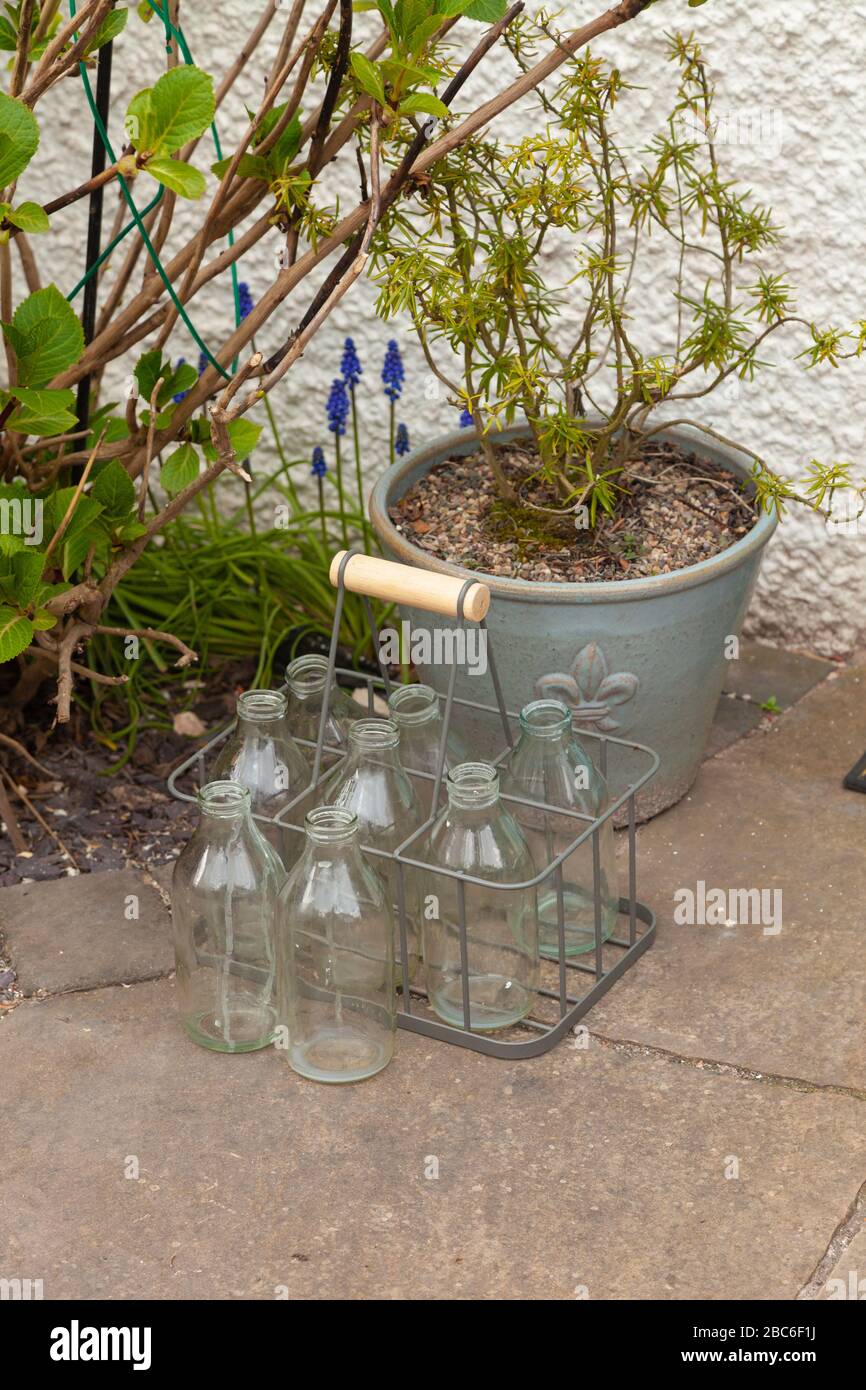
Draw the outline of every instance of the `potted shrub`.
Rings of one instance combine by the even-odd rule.
[[[668,54],[679,70],[676,103],[663,128],[635,161],[618,144],[611,115],[626,86],[619,73],[586,52],[573,58],[554,91],[539,90],[545,127],[513,146],[491,140],[460,151],[433,172],[423,202],[393,211],[377,248],[383,315],[408,309],[430,370],[462,410],[461,429],[418,450],[385,472],[372,494],[371,515],[381,546],[393,558],[434,570],[483,577],[494,593],[488,621],[508,705],[517,708],[536,695],[553,694],[568,701],[579,725],[649,743],[661,756],[661,769],[639,806],[644,818],[681,798],[695,776],[720,692],[732,638],[738,637],[766,545],[790,496],[822,509],[837,487],[852,486],[847,465],[813,465],[801,494],[781,480],[753,450],[703,423],[699,409],[709,394],[755,376],[768,339],[794,324],[805,330],[808,366],[860,354],[865,332],[824,331],[795,315],[786,278],[765,268],[763,257],[781,241],[769,211],[725,180],[714,141],[713,86],[695,37],[673,36]],[[676,268],[670,287],[675,346],[663,351],[653,325],[647,342],[630,312],[650,232],[674,242]],[[552,243],[572,273],[552,287],[543,269]],[[506,40],[521,67],[529,63],[526,28],[516,25]],[[478,699],[477,683],[463,677],[458,692]],[[448,672],[433,669],[423,677],[443,688]]]

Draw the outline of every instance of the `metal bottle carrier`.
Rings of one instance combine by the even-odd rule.
[[[500,731],[504,746],[490,761],[499,767],[511,753],[519,713],[506,709],[486,621],[491,591],[482,583],[428,572],[346,550],[334,556],[329,577],[338,590],[329,652],[326,690],[316,743],[298,738],[299,745],[315,750],[311,782],[275,817],[254,817],[303,835],[303,813],[317,803],[315,795],[347,749],[324,743],[331,689],[339,675],[358,683],[358,673],[335,666],[345,590],[361,593],[376,653],[380,640],[369,597],[388,600],[456,619],[458,632],[474,621],[486,634],[488,668],[496,703],[487,705],[455,696],[457,664],[451,663],[447,693],[438,697],[444,705],[436,775],[405,769],[414,782],[434,782],[430,816],[392,853],[363,845],[366,855],[395,861],[403,979],[398,998],[398,1023],[403,1028],[496,1057],[519,1059],[543,1054],[561,1040],[653,943],[656,927],[653,911],[637,899],[635,793],[651,779],[660,764],[656,753],[639,743],[581,729],[578,737],[595,745],[597,769],[607,779],[610,763],[625,752],[641,754],[647,766],[598,818],[556,806],[505,795],[505,803],[529,805],[575,821],[575,839],[526,883],[501,885],[415,857],[439,811],[448,734],[455,707],[471,710]],[[472,955],[466,924],[465,885],[482,883],[487,890],[506,893],[533,886],[540,892],[553,884],[558,906],[559,958],[543,958],[536,1002],[527,1018],[497,1033],[485,1033],[469,1030],[469,976]],[[425,990],[408,979],[404,867],[457,879],[464,1027],[441,1022],[429,1006]],[[566,957],[563,862],[591,836],[592,842],[595,946],[581,956]],[[599,828],[623,807],[627,807],[628,895],[619,899],[618,931],[606,941],[602,939],[602,891],[599,843]],[[214,753],[234,727],[233,722],[178,767],[168,779],[168,790],[179,800],[196,801],[195,792],[182,789],[191,776],[204,786]],[[380,691],[386,698],[392,688],[387,669],[380,663],[380,676],[365,676],[369,713],[375,716],[374,695]],[[325,754],[332,759],[323,772]]]

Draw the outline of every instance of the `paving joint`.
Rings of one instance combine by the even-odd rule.
[[[866,1181],[864,1181],[845,1215],[835,1229],[824,1254],[818,1263],[812,1275],[796,1296],[797,1300],[814,1301],[819,1297],[829,1276],[852,1241],[863,1230],[864,1206],[866,1199]]]
[[[820,1093],[845,1096],[866,1103],[866,1090],[832,1083],[821,1083],[802,1078],[741,1067],[734,1063],[683,1054],[654,1045],[639,1043],[632,1040],[614,1038],[588,1029],[591,1038],[603,1046],[630,1056],[656,1057],[670,1062],[689,1066],[717,1075],[735,1076],[740,1079],[780,1086],[803,1093]]]

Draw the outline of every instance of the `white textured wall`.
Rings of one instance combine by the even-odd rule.
[[[760,138],[724,148],[725,166],[773,208],[788,237],[778,260],[798,288],[799,311],[820,323],[846,323],[865,316],[863,150],[866,137],[864,2],[860,14],[851,0],[712,0],[703,8],[689,10],[684,0],[661,0],[645,16],[597,44],[597,51],[619,61],[627,78],[643,87],[622,102],[620,128],[626,144],[641,145],[659,126],[672,94],[675,74],[663,58],[665,30],[694,27],[713,65],[719,90],[718,113],[740,133],[751,127]],[[792,335],[780,341],[777,367],[760,380],[703,402],[704,422],[747,443],[787,476],[795,476],[810,459],[853,459],[863,472],[864,364],[806,374],[792,358],[803,342]],[[830,535],[815,518],[794,512],[785,523],[767,558],[751,618],[752,631],[775,641],[801,644],[831,655],[844,654],[866,636],[866,526],[859,536]],[[315,442],[327,443],[323,420],[324,401],[347,332],[356,337],[365,367],[362,395],[368,424],[366,458],[371,479],[383,464],[386,412],[378,378],[385,341],[395,334],[403,346],[408,368],[404,416],[415,444],[457,423],[454,409],[443,399],[431,401],[429,376],[406,328],[378,323],[373,314],[374,290],[364,283],[351,293],[273,398],[291,455],[307,454]],[[91,128],[78,84],[72,80],[37,109],[44,131],[39,171],[22,179],[21,195],[47,198],[88,176]],[[223,0],[184,5],[183,24],[196,62],[220,77],[267,0]],[[128,96],[158,75],[163,57],[161,32],[155,22],[144,28],[133,14],[116,56],[112,132],[119,144]],[[638,283],[635,310],[649,333],[640,337],[647,351],[668,348],[673,321],[670,277],[657,259]],[[80,275],[84,252],[84,207],[55,218],[50,275],[67,291]],[[242,101],[254,105],[276,37],[276,23],[260,55],[239,81],[219,120],[227,143],[243,122]],[[224,331],[232,307],[227,278],[194,303],[194,317],[205,337]],[[272,279],[276,233],[242,262],[242,276],[258,295]],[[478,72],[465,96],[482,100],[502,85],[508,64],[504,55]],[[515,138],[534,127],[532,106],[513,108],[500,123],[503,136]],[[269,344],[290,328],[306,303],[306,294],[272,322]],[[195,361],[198,352],[179,330],[173,351]],[[582,20],[597,11],[586,1],[571,7]],[[193,224],[187,212],[178,221],[175,240]],[[269,462],[266,431],[256,466]],[[117,363],[116,380],[128,373],[129,363]],[[106,200],[106,226],[113,218],[114,202]],[[350,176],[342,191],[350,199],[355,185]],[[203,141],[198,164],[212,157]]]

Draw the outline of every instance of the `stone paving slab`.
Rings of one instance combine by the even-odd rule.
[[[738,659],[728,661],[722,695],[718,703],[704,756],[708,759],[755,730],[767,716],[761,706],[773,698],[780,711],[786,711],[831,673],[839,669],[838,664],[801,652],[787,650],[748,640],[741,640]]]
[[[2,1024],[6,1105],[17,1120],[7,1133],[0,1186],[0,1275],[44,1279],[45,1298],[271,1298],[284,1289],[290,1298],[673,1299],[792,1299],[812,1276],[863,1178],[863,1102],[851,1097],[747,1080],[591,1042],[587,1051],[565,1046],[542,1058],[509,1064],[400,1032],[396,1060],[386,1072],[359,1087],[332,1088],[300,1080],[275,1051],[229,1058],[194,1047],[175,1020],[172,980],[22,1003]]]
[[[689,797],[638,830],[638,882],[640,896],[654,907],[660,923],[655,945],[587,1017],[589,1029],[682,1054],[729,1062],[746,1069],[803,1078],[816,1083],[866,1089],[866,797],[844,790],[840,780],[866,746],[866,666],[852,666],[827,680],[773,726],[704,763]],[[782,931],[766,936],[761,925],[678,925],[674,920],[676,890],[688,887],[697,895],[698,879],[709,888],[782,890]]]
[[[174,968],[170,916],[158,891],[135,869],[123,871],[85,874],[42,883],[25,883],[0,890],[0,932],[4,935],[18,978],[18,986],[25,995],[91,989],[114,983],[130,983],[160,976]]]
[[[765,717],[760,704],[723,693],[719,700],[710,732],[704,757],[710,758],[756,729]]]
[[[741,640],[738,658],[728,662],[723,690],[760,705],[773,698],[782,710],[790,708],[833,671],[839,669],[838,663],[805,653],[776,647],[754,641]]]

